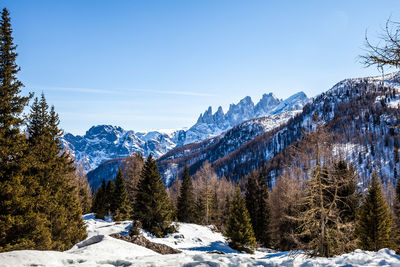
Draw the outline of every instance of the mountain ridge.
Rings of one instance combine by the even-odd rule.
[[[213,115],[211,106],[203,113],[199,117],[196,123],[188,129],[170,130],[157,130],[142,132],[136,132],[132,130],[124,130],[122,127],[109,125],[99,125],[93,126],[83,135],[74,135],[70,133],[65,133],[61,139],[63,145],[71,154],[83,167],[86,172],[94,169],[107,160],[118,158],[125,157],[133,153],[140,153],[146,157],[151,154],[156,158],[158,158],[173,149],[191,143],[198,143],[210,138],[218,135],[247,120],[260,117],[301,109],[309,99],[302,91],[284,100],[281,100],[275,97],[272,93],[264,94],[258,103],[254,104],[251,97],[247,96],[242,99],[236,104],[231,104],[227,112],[225,114],[221,106]],[[279,111],[276,107],[280,107]]]

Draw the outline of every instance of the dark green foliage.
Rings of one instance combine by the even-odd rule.
[[[392,235],[393,227],[393,222],[389,211],[389,207],[382,191],[382,188],[376,173],[374,173],[367,192],[362,201],[362,203],[357,216],[357,223],[356,232],[359,243],[359,248],[366,250],[375,251],[384,248],[392,248],[394,247]]]
[[[204,224],[204,219],[206,216],[206,200],[204,196],[205,195],[199,194],[198,198],[197,199],[194,204],[194,222],[198,224]]]
[[[6,251],[14,249],[26,249],[35,248],[39,242],[49,243],[49,233],[39,234],[37,238],[35,236],[40,228],[47,229],[48,221],[35,213],[31,206],[32,197],[27,194],[32,193],[37,184],[33,181],[28,183],[23,175],[28,164],[26,156],[26,141],[25,137],[21,132],[20,127],[23,122],[22,111],[28,102],[29,98],[20,96],[21,88],[24,85],[16,78],[20,68],[16,65],[16,47],[13,42],[12,32],[9,15],[7,9],[3,9],[0,22],[0,134],[0,208],[1,212],[0,217],[0,251]],[[32,185],[32,188],[28,188],[27,184]],[[38,227],[32,224],[37,223]]]
[[[254,249],[256,245],[256,241],[250,220],[248,209],[247,211],[245,199],[241,195],[239,187],[237,187],[231,206],[230,215],[226,224],[226,228],[225,233],[229,240],[229,246],[239,251],[245,251],[249,253],[254,253]]]
[[[130,217],[131,209],[127,188],[124,179],[122,175],[122,171],[121,168],[120,168],[117,174],[116,179],[113,200],[115,204],[114,203],[113,211],[115,212],[114,219],[115,220],[128,220]]]
[[[31,113],[28,119],[28,123],[27,127],[29,135],[28,141],[29,147],[29,159],[31,164],[26,173],[26,177],[31,180],[35,180],[38,186],[35,193],[35,201],[32,203],[37,211],[49,221],[51,233],[51,243],[48,249],[63,250],[71,248],[73,245],[86,237],[86,233],[83,220],[81,219],[82,211],[79,200],[78,190],[73,163],[65,152],[62,151],[61,142],[58,140],[62,133],[58,128],[59,122],[58,116],[55,112],[53,107],[49,110],[43,94],[39,102],[37,97],[32,106]]]
[[[182,183],[180,190],[180,193],[178,198],[177,207],[177,213],[178,221],[191,223],[195,222],[194,211],[194,204],[195,206],[193,192],[192,179],[189,174],[189,170],[187,165],[186,164],[183,172]]]
[[[105,189],[104,198],[104,203],[107,214],[105,215],[109,215],[115,211],[116,203],[114,199],[115,185],[114,180],[109,180]]]
[[[159,173],[157,165],[151,154],[147,159],[143,168],[137,188],[136,199],[134,207],[135,212],[133,217],[142,223],[144,229],[156,236],[161,237],[174,231],[174,227],[171,224],[174,213],[174,208],[172,202],[169,198],[165,189],[164,184]]]
[[[96,212],[96,218],[102,219],[106,216],[108,211],[106,205],[107,207],[106,200],[106,185],[105,180],[103,180],[101,185],[95,194],[92,207],[92,210],[95,214]]]
[[[246,205],[250,215],[251,221],[255,235],[256,239],[259,243],[265,247],[270,246],[270,210],[268,198],[268,193],[269,191],[264,176],[260,173],[253,172],[248,176],[248,181],[246,195]]]
[[[40,101],[36,98],[32,106],[27,125],[28,140],[20,131],[20,126],[25,121],[21,118],[21,113],[29,98],[19,96],[20,88],[24,85],[15,77],[19,70],[15,62],[17,56],[13,42],[12,33],[8,11],[4,8],[0,23],[0,157],[0,251],[6,251],[16,249],[48,249],[63,250],[68,249],[86,237],[86,233],[81,215],[82,211],[80,206],[73,164],[66,153],[63,153],[59,139],[62,134],[58,127],[59,121],[58,116],[52,107],[50,111],[43,94]]]

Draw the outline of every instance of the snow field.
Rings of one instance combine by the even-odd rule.
[[[178,232],[171,234],[164,238],[156,238],[143,230],[143,235],[153,242],[161,243],[183,251],[179,254],[161,255],[153,251],[131,243],[110,237],[109,235],[115,233],[127,234],[132,221],[116,222],[95,219],[92,213],[84,216],[87,227],[88,238],[76,245],[70,250],[64,252],[25,250],[0,253],[0,267],[39,266],[49,267],[70,266],[99,266],[103,267],[122,266],[225,266],[238,266],[344,266],[400,266],[400,257],[390,250],[384,249],[377,252],[371,252],[359,250],[331,258],[308,258],[303,255],[292,252],[275,252],[264,249],[259,249],[253,254],[240,253],[230,248],[222,234],[213,230],[213,226],[203,226],[185,223],[177,223]]]

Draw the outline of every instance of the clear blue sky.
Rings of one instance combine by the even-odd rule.
[[[281,99],[301,90],[312,97],[326,90],[344,78],[379,74],[375,68],[365,69],[357,60],[357,56],[362,53],[365,31],[372,37],[377,37],[389,16],[400,21],[400,1],[370,1],[366,0],[352,1],[261,1],[207,0],[173,1],[162,0],[158,1],[62,0],[3,0],[0,4],[10,9],[15,40],[18,45],[18,62],[22,70],[19,76],[26,86],[23,92],[44,92],[50,104],[54,104],[61,118],[61,126],[66,131],[82,135],[91,125],[110,124],[137,131],[162,128],[178,128],[192,125],[197,119],[198,115],[211,105],[214,110],[221,104],[225,110],[229,105],[249,94],[256,103],[263,93],[272,92]]]

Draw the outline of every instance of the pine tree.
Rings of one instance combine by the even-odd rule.
[[[116,208],[116,204],[117,205],[114,198],[115,186],[114,180],[109,180],[107,183],[107,184],[104,195],[104,203],[106,211],[106,215],[109,215],[115,212]]]
[[[156,163],[151,154],[147,159],[143,168],[140,180],[138,184],[134,208],[135,212],[135,219],[141,222],[143,228],[158,237],[161,237],[175,230],[171,225],[173,219],[174,211],[173,205],[167,194]]]
[[[114,198],[115,208],[114,206],[115,212],[114,219],[117,220],[128,220],[130,217],[131,212],[131,208],[128,194],[126,185],[124,179],[122,175],[122,170],[123,169],[119,168],[116,178],[114,194],[113,200]]]
[[[254,170],[248,177],[246,191],[245,197],[246,201],[246,206],[250,216],[252,227],[253,225],[253,230],[255,230],[257,223],[258,200],[257,199],[258,190],[257,179],[257,174]]]
[[[258,208],[256,218],[256,226],[257,227],[253,228],[256,235],[256,239],[265,247],[269,246],[271,241],[270,234],[270,228],[271,214],[269,202],[269,190],[266,181],[265,177],[264,177],[261,172],[258,176],[257,185],[258,183],[257,200]]]
[[[30,155],[31,165],[28,169],[27,176],[37,180],[42,190],[37,192],[37,196],[34,202],[35,207],[45,214],[51,225],[51,245],[50,249],[63,250],[71,248],[73,245],[86,237],[86,233],[83,220],[81,219],[82,211],[80,205],[73,161],[69,157],[67,153],[63,151],[60,139],[62,132],[58,129],[59,119],[53,107],[49,110],[43,94],[39,102],[36,98],[32,107],[32,111],[29,117],[27,127],[29,136],[28,140]]]
[[[246,205],[250,215],[251,221],[255,235],[257,241],[261,244],[266,247],[270,245],[270,210],[268,196],[268,188],[264,177],[262,173],[252,172],[248,177],[248,181],[246,195]]]
[[[28,164],[26,160],[26,138],[21,132],[20,126],[25,122],[22,116],[23,109],[28,103],[30,97],[24,97],[20,96],[23,85],[17,78],[17,74],[20,69],[16,64],[16,46],[13,42],[12,31],[8,9],[3,9],[0,22],[0,208],[1,212],[0,217],[0,251],[8,251],[14,249],[26,249],[35,248],[37,243],[35,239],[35,227],[32,223],[46,224],[48,222],[39,222],[41,217],[34,214],[30,205],[32,199],[29,198],[27,192],[29,189],[23,174]]]
[[[96,192],[94,198],[92,207],[92,211],[96,214],[96,218],[103,219],[107,215],[106,198],[106,184],[104,178],[101,185]]]
[[[229,240],[229,246],[239,251],[245,251],[249,253],[254,253],[254,249],[256,245],[256,241],[250,220],[249,212],[247,211],[245,199],[241,195],[239,187],[237,187],[231,206],[230,215],[226,224],[226,228],[225,233]]]
[[[187,165],[185,165],[182,178],[182,184],[180,189],[180,193],[178,198],[177,207],[177,216],[179,221],[184,222],[192,223],[195,221],[194,214],[194,200],[192,183],[192,179],[189,174],[189,170]]]
[[[356,232],[359,242],[359,247],[364,250],[377,251],[383,248],[393,248],[394,246],[392,237],[393,223],[392,218],[389,211],[389,207],[383,194],[381,185],[376,173],[374,173],[370,185],[368,186],[368,190],[362,201],[357,218],[357,223]]]
[[[303,182],[299,179],[299,175],[294,171],[297,171],[297,168],[291,168],[290,170],[286,170],[276,181],[270,195],[271,209],[271,237],[273,242],[273,248],[286,251],[298,249],[299,240],[298,239],[300,227],[300,214],[302,210],[302,200],[304,191],[301,190]],[[295,172],[294,174],[288,172]]]

